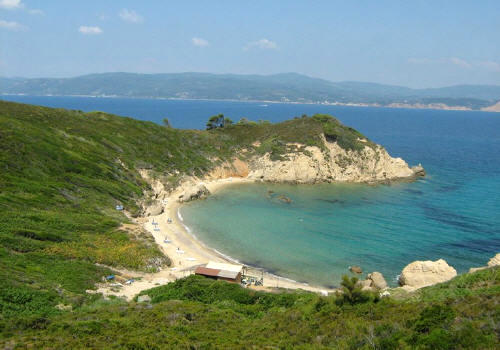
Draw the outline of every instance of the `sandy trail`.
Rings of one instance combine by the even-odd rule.
[[[123,297],[130,300],[141,291],[165,284],[193,273],[196,266],[208,263],[209,261],[234,263],[207,247],[186,230],[178,216],[177,212],[180,205],[177,200],[183,191],[181,187],[170,194],[166,202],[164,213],[157,216],[143,217],[135,219],[136,223],[141,225],[152,234],[156,242],[165,254],[170,257],[172,263],[171,267],[165,267],[159,272],[147,274],[125,271],[124,276],[131,277],[141,277],[131,284],[118,288],[102,287],[96,291],[105,295],[113,295]],[[291,289],[302,289],[322,293],[335,291],[331,289],[312,286],[263,272],[264,286],[256,289],[265,290],[270,290],[277,287]],[[253,180],[242,178],[230,178],[202,182],[212,194],[227,184],[244,183],[252,183]],[[261,270],[249,267],[248,274],[259,278],[262,274]],[[167,237],[170,243],[163,242]],[[168,223],[169,218],[172,222]]]

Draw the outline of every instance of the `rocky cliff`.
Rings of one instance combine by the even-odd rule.
[[[323,138],[324,149],[314,146],[294,145],[305,149],[301,152],[290,152],[279,160],[272,160],[269,152],[261,157],[252,158],[249,162],[249,178],[271,182],[306,183],[337,182],[379,182],[402,179],[411,179],[424,174],[422,167],[410,168],[402,158],[392,158],[383,147],[378,145],[372,146],[366,146],[361,150],[346,150],[342,148],[335,142],[330,142]]]
[[[272,155],[269,151],[263,155],[256,155],[246,156],[246,160],[236,159],[231,163],[227,162],[216,168],[209,174],[209,178],[244,177],[258,181],[287,183],[310,184],[329,182],[347,182],[368,183],[385,182],[395,180],[411,180],[426,174],[421,166],[410,167],[403,159],[391,157],[381,145],[366,145],[360,150],[347,150],[341,147],[335,142],[327,141],[323,135],[322,139],[323,147],[302,145],[297,143],[286,144],[288,152],[283,154],[279,159],[272,159]]]

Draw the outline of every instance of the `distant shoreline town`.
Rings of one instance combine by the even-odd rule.
[[[418,103],[413,104],[407,103],[392,103],[385,105],[377,103],[334,102],[324,101],[298,101],[286,100],[282,101],[270,100],[229,99],[199,98],[162,97],[146,96],[99,95],[93,95],[77,94],[73,95],[45,94],[37,94],[35,95],[23,93],[11,94],[13,93],[1,93],[0,96],[28,96],[51,97],[73,97],[96,98],[116,98],[139,99],[167,100],[180,101],[209,101],[232,102],[264,103],[275,104],[294,104],[317,105],[336,106],[359,107],[387,108],[412,109],[446,110],[455,111],[471,111],[494,112],[500,112],[500,102],[488,107],[484,107],[478,110],[463,106],[451,106],[441,103],[426,104]]]
[[[181,100],[235,101],[241,102],[311,104],[366,107],[405,108],[424,109],[453,110],[500,111],[500,85],[457,85],[448,87],[417,89],[400,86],[361,82],[335,82],[294,73],[287,73],[271,75],[250,75],[191,73],[144,74],[117,72],[96,74],[67,78],[0,78],[0,95],[56,96],[67,96],[139,98]]]

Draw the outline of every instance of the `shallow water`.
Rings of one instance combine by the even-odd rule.
[[[260,266],[288,278],[328,286],[337,284],[349,265],[359,265],[366,271],[379,270],[393,286],[396,277],[404,266],[415,260],[443,258],[460,272],[467,271],[469,267],[484,265],[492,255],[500,251],[500,113],[492,113],[374,108],[287,104],[273,104],[209,101],[182,101],[61,97],[5,96],[1,98],[36,104],[86,110],[100,110],[158,122],[166,115],[176,127],[202,128],[209,115],[223,113],[237,119],[244,116],[254,120],[263,119],[278,121],[305,113],[312,114],[317,112],[333,114],[344,123],[358,129],[372,140],[385,146],[391,155],[402,157],[411,164],[422,163],[429,174],[426,178],[413,183],[400,183],[389,186],[343,185],[290,186],[286,185],[231,185],[205,200],[182,206],[181,212],[185,222],[197,236],[208,245],[245,263]],[[269,198],[268,190],[290,197],[294,202],[286,204],[278,200],[275,195]]]
[[[337,285],[342,275],[350,265],[360,265],[366,271],[380,270],[393,286],[398,274],[405,265],[414,260],[443,258],[460,271],[466,271],[469,267],[483,264],[495,252],[500,251],[500,219],[494,212],[500,205],[499,200],[492,200],[489,207],[490,215],[484,208],[484,201],[478,198],[477,190],[487,190],[487,183],[475,183],[469,191],[466,187],[446,192],[446,200],[441,193],[442,184],[432,178],[412,183],[402,183],[388,186],[344,185],[326,185],[304,186],[255,184],[228,186],[206,200],[185,205],[181,209],[185,222],[199,238],[211,246],[247,264],[261,266],[277,274],[297,280],[326,286]],[[282,193],[294,201],[288,205],[277,198]],[[275,192],[269,196],[269,189]]]

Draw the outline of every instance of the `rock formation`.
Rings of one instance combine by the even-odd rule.
[[[388,287],[386,280],[380,272],[373,272],[367,275],[367,280],[370,280],[371,282],[371,287],[373,287],[377,289],[384,289]]]
[[[184,190],[184,192],[179,196],[178,200],[180,203],[184,202],[188,202],[196,199],[200,199],[205,197],[209,195],[210,193],[208,189],[203,184],[199,184],[197,185],[191,186]]]
[[[156,216],[162,214],[164,210],[164,208],[162,204],[158,202],[156,202],[146,208],[145,215],[148,216]]]
[[[500,266],[500,253],[497,253],[494,257],[490,259],[487,265],[489,266],[487,267]]]
[[[362,268],[358,266],[351,266],[350,265],[349,270],[354,273],[361,274],[362,272]]]
[[[248,178],[270,182],[301,183],[340,182],[381,182],[400,179],[412,179],[416,177],[425,175],[424,167],[418,166],[411,168],[403,159],[391,157],[383,147],[378,145],[372,147],[366,146],[360,151],[342,149],[336,142],[329,142],[323,136],[322,140],[325,146],[323,150],[315,146],[298,145],[305,151],[287,153],[279,160],[272,160],[269,152],[263,156],[251,158],[248,162]]]
[[[385,279],[381,273],[379,272],[373,272],[369,274],[368,274],[366,279],[358,282],[358,283],[362,288],[362,290],[369,291],[374,291],[384,289],[386,289],[388,286]]]
[[[486,266],[471,268],[469,269],[469,273],[471,273],[489,268],[489,267],[500,266],[500,253],[497,253],[495,256],[490,259]]]
[[[447,264],[446,260],[440,259],[436,261],[415,261],[406,266],[401,273],[399,280],[400,285],[410,290],[424,287],[447,281],[455,277],[457,273],[455,269]]]

